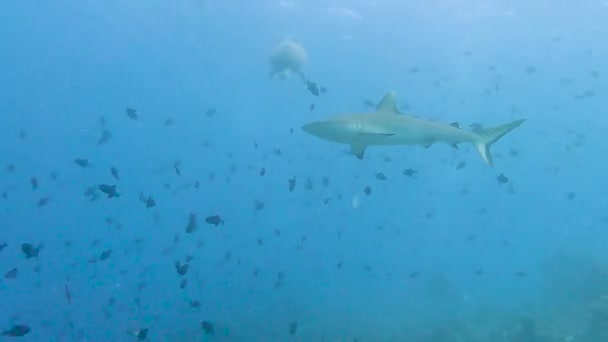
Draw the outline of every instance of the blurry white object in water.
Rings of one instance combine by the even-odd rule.
[[[298,74],[305,81],[305,77],[302,70],[308,59],[306,49],[298,43],[291,40],[283,40],[274,47],[269,60],[271,69],[270,71],[270,75],[273,79],[278,76],[281,79],[288,79],[293,73]]]
[[[355,195],[352,199],[351,201],[353,209],[357,209],[359,206],[359,197]]]

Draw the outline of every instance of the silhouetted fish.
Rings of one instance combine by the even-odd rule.
[[[110,249],[106,249],[101,253],[99,257],[99,261],[104,261],[110,258],[113,252],[114,251]]]
[[[16,268],[14,268],[10,270],[5,274],[5,279],[15,279],[18,275],[18,269]]]
[[[191,212],[188,219],[188,223],[186,229],[186,233],[190,234],[196,230],[198,225],[197,222],[196,214],[192,213]]]
[[[21,249],[24,254],[25,254],[26,258],[27,259],[36,258],[38,257],[40,252],[43,247],[43,243],[42,242],[36,247],[30,243],[24,243],[21,245]]]
[[[90,166],[90,164],[88,160],[83,158],[76,158],[75,160],[74,158],[74,163],[83,168],[86,168]]]
[[[139,118],[137,112],[137,110],[132,108],[127,107],[126,109],[126,113],[130,119],[137,120]]]
[[[296,178],[294,177],[288,180],[288,187],[290,192],[293,192],[294,188],[295,190],[296,182]]]
[[[296,322],[292,322],[289,326],[289,334],[293,336],[294,335],[297,333],[298,327],[298,323]]]
[[[187,274],[189,268],[189,264],[187,263],[182,263],[178,261],[175,262],[175,266],[177,273],[181,276],[183,276]]]
[[[210,108],[205,112],[205,116],[207,117],[211,117],[215,115],[216,111],[216,109],[214,108]]]
[[[31,330],[29,326],[25,325],[17,324],[18,325],[13,325],[10,329],[2,331],[2,336],[19,337],[27,335]]]
[[[156,203],[152,196],[146,196],[142,193],[139,198],[141,202],[145,204],[147,209],[150,208],[155,207],[156,205]]]
[[[120,180],[119,172],[115,167],[111,167],[110,170],[111,174],[116,180]]]
[[[138,341],[142,341],[147,339],[148,334],[149,330],[148,328],[143,328],[141,329],[137,329],[127,332],[129,333],[135,337]]]
[[[206,223],[216,226],[216,227],[220,225],[220,224],[223,225],[224,224],[224,220],[218,215],[212,215],[205,218]]]
[[[204,320],[200,322],[202,328],[205,333],[211,335],[215,333],[215,331],[214,324],[208,321]]]
[[[365,106],[373,108],[377,105],[372,101],[368,99],[367,99],[363,101],[364,106]]]
[[[110,139],[112,135],[110,131],[107,129],[103,129],[100,137],[98,140],[98,144],[103,144],[107,143]]]
[[[315,96],[319,96],[319,89],[316,83],[315,82],[307,81],[307,87],[310,92]]]
[[[118,194],[116,189],[116,185],[114,185],[102,184],[98,186],[99,190],[104,193],[108,196],[108,198],[118,197],[121,195],[119,194]]]

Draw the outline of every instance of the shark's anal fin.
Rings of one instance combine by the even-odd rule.
[[[363,159],[367,146],[361,145],[351,145],[351,153],[357,157],[359,159]]]

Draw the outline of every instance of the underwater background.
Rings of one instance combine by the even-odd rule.
[[[608,1],[344,1],[78,0],[0,1],[0,262],[0,340],[59,341],[608,341],[608,247],[606,105],[608,65]],[[493,146],[495,167],[486,165],[471,145],[454,149],[447,145],[369,148],[363,160],[352,157],[345,146],[316,139],[301,130],[302,125],[341,113],[368,112],[389,91],[394,89],[402,112],[438,122],[491,126],[523,118],[528,121]],[[297,77],[271,78],[269,60],[274,46],[286,38],[304,46],[308,58],[302,72],[324,91],[316,94]]]

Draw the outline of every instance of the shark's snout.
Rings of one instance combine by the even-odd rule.
[[[323,126],[321,122],[311,122],[302,126],[302,130],[310,134],[317,136],[321,133],[322,129],[322,125]]]

